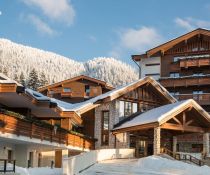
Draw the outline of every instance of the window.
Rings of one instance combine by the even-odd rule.
[[[71,92],[71,88],[63,88],[63,92]]]
[[[193,94],[203,94],[203,91],[199,90],[195,90],[197,91],[193,91]]]
[[[158,73],[148,73],[150,74],[145,74],[145,76],[160,76],[160,74]]]
[[[90,86],[89,85],[85,85],[85,92],[86,96],[89,96],[90,94]]]
[[[131,115],[132,113],[132,103],[130,102],[125,102],[124,105],[125,105],[124,110],[124,115],[127,116]]]
[[[171,92],[169,93],[173,96],[177,96],[181,93],[177,92]]]
[[[179,77],[179,73],[177,72],[171,72],[170,75],[171,78],[174,78]]]
[[[120,101],[119,106],[119,119],[120,121],[134,113],[136,113],[138,110],[138,104],[136,103],[124,101]]]
[[[193,76],[203,76],[204,74],[200,72],[196,73],[193,73]]]
[[[175,62],[179,61],[180,57],[174,57],[173,60],[173,62]]]
[[[109,143],[109,111],[103,111],[102,114],[102,124],[101,128],[102,126],[101,131],[101,144],[104,145],[108,145]]]
[[[159,63],[152,63],[148,64],[145,64],[145,66],[159,66],[161,64]]]

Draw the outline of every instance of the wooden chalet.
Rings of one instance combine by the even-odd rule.
[[[201,134],[202,136],[202,151],[207,155],[209,150],[208,133],[210,126],[210,117],[208,113],[194,101],[192,100],[178,102],[162,85],[149,76],[124,86],[110,90],[87,100],[76,103],[72,103],[53,98],[48,97],[38,92],[25,88],[16,82],[0,75],[0,102],[1,106],[0,121],[0,140],[5,141],[0,143],[0,148],[8,147],[8,152],[4,151],[4,158],[9,156],[15,158],[18,166],[27,166],[27,159],[31,166],[50,166],[50,160],[55,162],[56,167],[62,167],[62,156],[69,156],[93,149],[112,148],[135,148],[137,157],[153,154],[159,154],[161,146],[175,152],[176,148],[173,143],[177,143],[176,146],[180,144],[178,135],[193,134],[192,139],[194,139],[194,134]],[[49,151],[53,152],[53,156],[49,157]],[[182,143],[184,142],[184,137],[182,137]]]
[[[206,111],[210,112],[210,47],[210,31],[205,29],[199,28],[195,30],[181,36],[165,43],[149,50],[145,54],[139,55],[133,55],[132,59],[138,62],[141,68],[142,77],[145,76],[152,76],[156,78],[165,88],[179,100],[193,99],[199,103]]]
[[[64,101],[71,103],[76,103],[84,101],[89,99],[107,92],[113,89],[115,89],[114,88],[105,82],[94,78],[83,75],[80,75],[66,80],[39,88],[38,91],[44,95]]]

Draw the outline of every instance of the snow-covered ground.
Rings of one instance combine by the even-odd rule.
[[[62,169],[60,168],[55,168],[51,169],[50,167],[34,168],[25,168],[17,167],[16,169],[16,173],[22,175],[62,175]]]
[[[46,167],[34,168],[24,168],[16,166],[16,170],[15,174],[20,175],[62,175],[62,168],[55,168],[51,169],[50,167]],[[12,170],[12,167],[14,167],[10,164],[8,164],[7,167],[8,170]],[[3,169],[3,166],[2,168],[0,164],[1,169]],[[11,173],[9,174],[13,174],[15,173]]]
[[[164,158],[157,156],[152,156],[148,157],[139,159],[126,159],[110,160],[104,161],[94,165],[88,169],[79,174],[84,175],[135,175],[140,174],[143,175],[209,175],[210,173],[210,167],[206,166],[201,167],[193,165],[179,161],[167,159],[168,158]]]

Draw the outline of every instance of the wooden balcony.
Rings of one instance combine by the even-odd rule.
[[[72,92],[62,92],[61,95],[61,97],[72,97]]]
[[[206,75],[204,76],[189,76],[173,78],[162,78],[159,80],[162,85],[167,88],[172,87],[182,87],[195,86],[199,86],[210,85],[210,75]]]
[[[206,93],[202,94],[183,94],[175,95],[174,97],[178,100],[194,99],[196,101],[201,105],[210,105],[210,93]]]
[[[209,66],[210,66],[210,57],[201,57],[199,58],[193,58],[189,59],[191,58],[184,59],[180,59],[180,68],[196,67]]]
[[[43,125],[43,123],[33,122],[26,120],[28,119],[23,119],[20,117],[16,117],[1,113],[0,114],[0,130],[3,134],[4,133],[14,134],[18,136],[24,136],[28,137],[32,139],[34,138],[46,141],[53,142],[66,145],[67,146],[71,145],[70,146],[79,148],[83,150],[84,149],[94,149],[94,140],[84,136],[75,133],[71,133],[61,128],[54,129],[56,128],[52,125],[47,124]]]

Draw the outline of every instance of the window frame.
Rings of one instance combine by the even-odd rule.
[[[104,146],[108,146],[109,144],[109,133],[110,123],[109,125],[110,121],[110,111],[108,110],[104,110],[103,112],[102,110],[101,117],[101,145]],[[104,120],[105,122],[104,118],[104,114],[107,113],[108,113],[108,129],[105,129],[104,124]],[[103,139],[105,135],[106,138],[107,136],[107,141]]]

